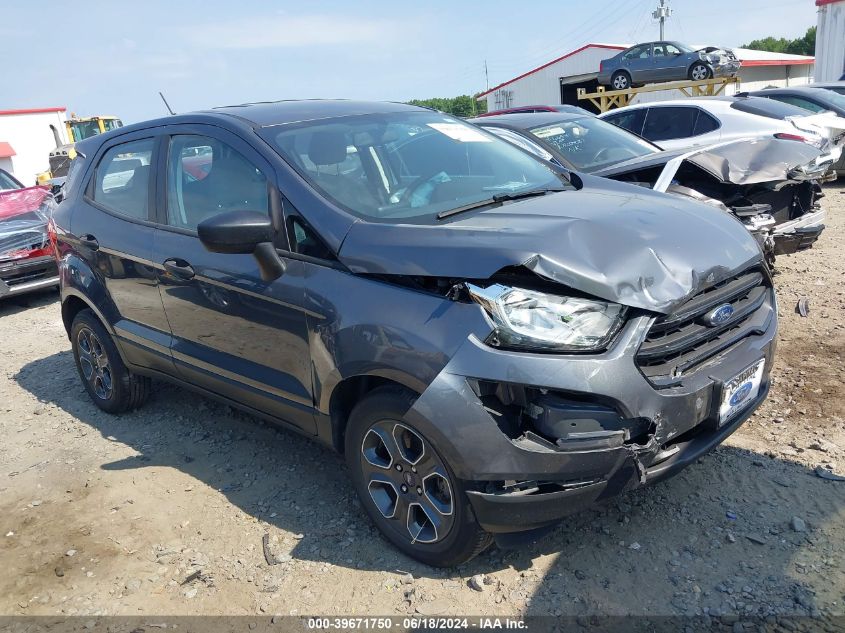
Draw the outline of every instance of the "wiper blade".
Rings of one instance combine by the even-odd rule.
[[[441,212],[436,215],[436,219],[444,219],[463,212],[495,204],[500,204],[507,201],[513,201],[533,197],[542,196],[551,193],[566,191],[566,189],[560,188],[541,188],[522,192],[510,193],[498,193],[487,199],[465,205]]]

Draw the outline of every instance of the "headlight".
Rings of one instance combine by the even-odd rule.
[[[467,283],[470,296],[486,310],[496,325],[496,330],[488,342],[496,346],[547,351],[597,351],[604,348],[622,324],[625,309],[621,305],[605,301],[553,295],[531,290],[509,287],[497,284],[484,288]]]

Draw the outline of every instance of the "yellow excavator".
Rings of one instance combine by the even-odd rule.
[[[122,122],[118,117],[106,115],[86,117],[80,117],[73,114],[65,122],[67,137],[71,142],[64,144],[57,128],[51,125],[57,147],[49,153],[49,171],[39,174],[37,179],[39,184],[48,184],[51,179],[67,176],[70,162],[75,156],[74,144],[82,140],[123,126]]]

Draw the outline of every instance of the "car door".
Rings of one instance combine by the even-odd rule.
[[[159,226],[155,232],[154,251],[159,270],[160,294],[173,336],[171,350],[176,368],[184,380],[315,433],[311,370],[308,341],[302,263],[288,260],[285,274],[270,283],[262,280],[256,260],[251,255],[210,253],[197,238],[196,226],[203,220],[223,212],[238,210],[270,212],[270,203],[280,206],[273,168],[258,151],[235,134],[214,127],[198,125],[170,129],[159,171]]]
[[[652,44],[645,44],[636,48],[634,53],[628,61],[628,68],[632,78],[632,83],[646,83],[655,80],[655,73],[652,56]]]
[[[698,108],[694,106],[652,106],[647,109],[643,130],[643,137],[665,149],[680,149],[700,145],[700,139],[693,139],[696,121],[698,114]]]
[[[683,80],[687,79],[687,62],[686,58],[680,49],[670,42],[661,42],[655,45],[655,51],[659,45],[661,51],[661,55],[654,55],[656,72],[659,79],[665,81]]]
[[[103,283],[105,292],[95,298],[98,308],[113,330],[124,357],[129,363],[172,373],[173,367],[170,358],[170,331],[157,286],[157,274],[152,257],[154,232],[156,175],[153,166],[162,141],[148,130],[119,136],[104,144],[92,159],[83,193],[72,215],[69,241],[94,278],[84,279],[87,273],[77,268],[82,284],[98,295],[97,283]]]

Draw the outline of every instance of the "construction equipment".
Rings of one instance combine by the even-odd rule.
[[[117,116],[105,115],[86,117],[77,117],[72,113],[70,118],[65,121],[66,133],[69,143],[64,143],[57,129],[51,125],[57,147],[49,153],[49,171],[39,174],[37,178],[38,184],[48,184],[51,179],[67,176],[70,162],[76,155],[74,148],[75,143],[88,138],[123,126],[122,122]]]
[[[727,86],[736,84],[738,92],[740,81],[738,77],[724,77],[695,81],[678,81],[650,84],[640,87],[621,90],[607,90],[600,85],[594,93],[587,93],[585,88],[578,88],[577,93],[578,100],[589,100],[602,114],[613,108],[627,106],[636,95],[642,93],[669,90],[677,90],[687,97],[715,96],[722,94]]]

